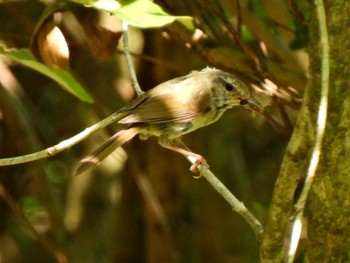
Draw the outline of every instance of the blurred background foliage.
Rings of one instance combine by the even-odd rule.
[[[203,179],[195,180],[189,170],[189,163],[180,155],[161,148],[154,139],[140,142],[137,138],[117,151],[96,169],[77,177],[73,173],[76,163],[120,127],[114,125],[54,157],[30,163],[0,168],[0,262],[257,262],[259,258],[259,244],[250,228]],[[305,49],[308,42],[308,30],[306,24],[310,16],[309,1],[259,0],[248,1],[230,0],[186,0],[178,1],[162,0],[155,2],[162,8],[156,12],[138,7],[122,17],[141,28],[131,27],[129,33],[130,48],[141,87],[146,90],[168,79],[186,74],[192,70],[212,66],[234,73],[245,81],[266,106],[272,118],[283,126],[283,130],[275,128],[262,116],[240,109],[235,109],[225,114],[217,123],[185,136],[184,140],[194,151],[203,155],[219,178],[260,220],[264,222],[284,150],[290,134],[307,78],[308,55]],[[92,124],[118,110],[135,96],[126,66],[121,43],[121,24],[117,12],[105,11],[113,1],[72,2],[60,1],[0,1],[0,42],[8,48],[31,50],[38,60],[49,67],[68,71],[87,93],[74,96],[51,78],[22,65],[5,55],[0,56],[0,158],[12,157],[44,149],[74,135]],[[173,17],[167,22],[148,22],[148,16],[142,13],[181,16],[180,21]],[[148,0],[121,2],[125,6]],[[83,102],[92,97],[94,104]]]

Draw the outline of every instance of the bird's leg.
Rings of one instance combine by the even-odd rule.
[[[198,173],[198,165],[204,165],[208,167],[210,167],[209,166],[207,162],[201,155],[194,153],[182,142],[180,138],[171,141],[166,138],[162,137],[159,138],[159,143],[162,147],[175,151],[184,155],[188,157],[191,157],[195,159],[195,161],[190,168],[190,171],[194,173]]]

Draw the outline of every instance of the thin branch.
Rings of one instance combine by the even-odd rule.
[[[263,233],[263,226],[258,220],[246,207],[243,203],[236,198],[218,178],[212,173],[208,167],[200,164],[197,168],[202,176],[209,182],[212,186],[230,205],[234,211],[241,215],[244,219],[250,226],[254,232],[256,236],[257,240],[261,241]],[[190,156],[186,158],[193,164],[196,163]]]
[[[321,48],[321,58],[322,62],[321,73],[321,95],[317,118],[315,143],[311,157],[304,185],[299,198],[295,206],[295,210],[296,210],[291,239],[291,243],[289,249],[287,262],[291,263],[293,262],[300,237],[302,224],[301,223],[305,207],[306,201],[314,179],[316,175],[316,171],[319,163],[326,125],[328,105],[329,83],[330,68],[329,55],[329,47],[327,27],[325,11],[324,5],[322,0],[315,0],[316,12],[319,25]]]
[[[30,162],[41,159],[53,156],[64,150],[70,148],[88,137],[95,132],[102,129],[107,126],[115,122],[119,114],[114,113],[101,121],[87,128],[78,134],[55,145],[45,149],[44,150],[29,154],[15,157],[7,158],[0,159],[0,166],[6,166],[13,165]]]
[[[142,95],[144,93],[140,87],[139,83],[138,83],[132,60],[129,49],[128,40],[128,23],[124,21],[122,22],[123,36],[124,52],[126,59],[129,71],[130,76],[132,81],[133,86],[138,96]]]

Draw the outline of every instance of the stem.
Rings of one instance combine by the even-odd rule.
[[[128,26],[127,22],[124,21],[122,22],[123,36],[124,52],[126,59],[130,76],[132,81],[133,86],[138,96],[142,95],[144,93],[140,87],[139,83],[138,83],[132,60],[129,49],[128,38]]]
[[[261,224],[253,214],[247,209],[245,205],[234,196],[226,187],[209,169],[209,168],[203,165],[198,165],[198,169],[203,177],[208,181],[221,196],[231,205],[232,209],[242,216],[252,228],[259,242],[262,238],[263,232],[263,228]]]
[[[71,147],[85,139],[93,133],[104,128],[105,127],[113,123],[119,119],[118,113],[114,113],[101,121],[87,128],[78,134],[55,145],[45,149],[44,150],[29,154],[15,157],[7,158],[0,159],[0,166],[16,165],[17,164],[25,163],[53,156],[64,150],[65,150]]]

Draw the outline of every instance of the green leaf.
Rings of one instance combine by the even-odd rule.
[[[144,28],[157,27],[161,27],[176,21],[180,22],[190,30],[194,30],[193,22],[193,18],[189,16],[174,16],[170,15],[163,10],[160,6],[148,0],[137,0],[131,2],[127,4],[122,5],[120,8],[113,12],[114,14],[131,25],[137,27]]]
[[[125,21],[130,25],[141,28],[147,28],[162,27],[166,25],[177,21],[181,23],[190,30],[194,30],[193,18],[189,16],[173,16],[167,13],[158,5],[149,0],[116,1],[114,0],[70,0],[76,3],[92,7],[99,10],[103,10],[112,13],[121,19]]]
[[[93,100],[85,90],[76,80],[70,73],[64,70],[52,68],[45,65],[36,60],[29,50],[22,49],[20,50],[7,50],[4,46],[0,45],[0,55],[4,55],[14,60],[19,63],[37,71],[56,81],[59,84],[67,91],[71,93],[77,97],[81,100],[92,104]]]

